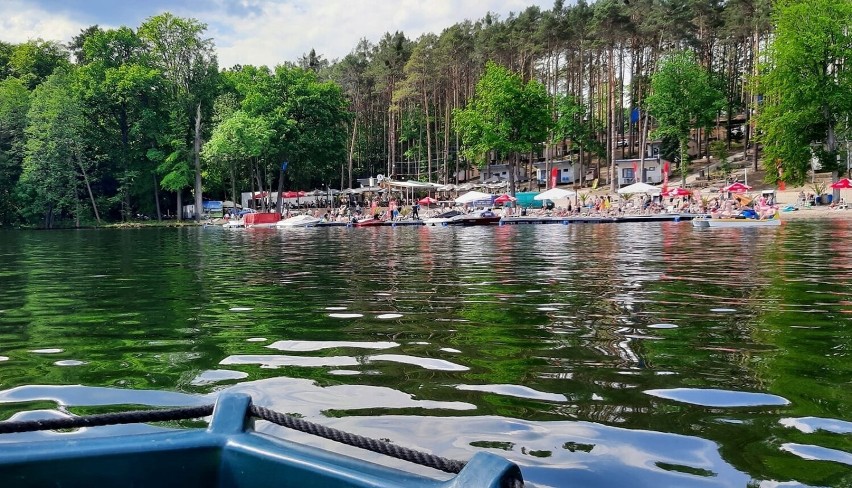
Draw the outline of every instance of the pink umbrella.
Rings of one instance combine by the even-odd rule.
[[[428,196],[418,200],[418,204],[423,205],[429,205],[438,203],[439,202],[435,199],[431,197]]]
[[[836,182],[831,185],[832,190],[833,189],[852,189],[852,181],[848,178],[842,178]]]
[[[511,196],[507,194],[503,194],[495,199],[493,203],[500,204],[504,204],[509,202],[513,202],[517,200],[516,198]]]
[[[753,187],[751,187],[739,182],[737,182],[723,189],[724,192],[741,193],[749,190]]]
[[[671,188],[667,193],[666,191],[665,196],[670,197],[679,197],[690,196],[691,192],[683,188],[678,187],[676,188]]]

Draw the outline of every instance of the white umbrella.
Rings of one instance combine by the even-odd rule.
[[[477,201],[486,200],[491,201],[493,195],[489,193],[484,193],[475,191],[471,191],[462,195],[455,199],[455,202],[461,204],[467,204],[472,203]]]
[[[620,194],[643,194],[641,193],[650,194],[656,194],[661,192],[660,188],[642,182],[638,182],[622,188],[617,191]]]
[[[551,188],[551,189],[539,194],[534,196],[534,200],[559,200],[574,196],[576,194],[574,191],[557,188]]]

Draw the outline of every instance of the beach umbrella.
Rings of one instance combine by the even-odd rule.
[[[511,196],[507,194],[503,194],[498,197],[494,200],[494,203],[499,204],[504,204],[509,202],[513,202],[517,200],[516,198]]]
[[[842,178],[836,182],[831,185],[830,185],[832,189],[852,189],[852,181],[848,178]]]
[[[423,205],[427,205],[437,204],[438,202],[437,200],[431,197],[427,196],[418,200],[418,204]]]
[[[664,196],[669,197],[682,197],[689,196],[693,193],[683,188],[677,187],[671,189],[664,194]]]
[[[550,201],[566,199],[575,195],[574,191],[557,188],[552,188],[544,192],[534,196],[534,200],[552,200]]]
[[[661,192],[661,189],[652,185],[642,182],[638,182],[622,188],[617,191],[620,195],[629,194],[656,194]]]
[[[727,187],[723,188],[722,192],[741,193],[745,192],[753,188],[740,182],[737,182]]]

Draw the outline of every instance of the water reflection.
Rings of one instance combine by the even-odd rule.
[[[852,232],[846,223],[796,223],[775,230],[737,229],[696,233],[688,224],[513,226],[478,228],[307,229],[293,234],[269,230],[226,232],[216,229],[165,229],[1,234],[0,239],[0,389],[0,414],[4,419],[23,411],[46,412],[43,401],[56,402],[58,411],[110,404],[173,405],[207,403],[222,388],[245,389],[261,404],[311,417],[364,434],[393,439],[449,457],[467,458],[476,449],[492,449],[519,461],[528,480],[547,486],[746,486],[835,486],[851,480],[843,456],[814,453],[808,445],[844,453],[852,449],[836,437],[848,432],[852,400],[849,394],[852,251],[847,245]]]

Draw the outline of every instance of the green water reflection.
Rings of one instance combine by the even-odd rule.
[[[852,228],[842,222],[791,223],[779,229],[694,230],[687,223],[461,228],[290,229],[284,230],[161,229],[0,233],[0,391],[0,417],[64,402],[41,394],[17,401],[12,393],[33,385],[78,385],[126,390],[160,390],[202,395],[244,384],[273,399],[282,397],[281,379],[291,388],[316,388],[297,400],[307,414],[367,427],[378,419],[400,416],[396,434],[402,437],[408,417],[442,417],[460,437],[471,436],[464,449],[490,449],[520,462],[528,479],[545,485],[608,481],[606,469],[642,485],[727,486],[793,481],[818,487],[852,484],[851,468],[842,455],[852,453],[852,365],[850,361],[852,309]],[[646,391],[679,389],[761,393],[789,401],[788,405],[715,406],[650,395]],[[682,435],[708,440],[721,460],[703,462],[678,459]],[[638,468],[624,457],[601,458],[616,444],[654,453]],[[513,418],[548,434],[525,439],[508,438]],[[834,449],[841,460],[804,459],[801,445]],[[838,422],[839,428],[812,431],[795,427],[811,417]],[[571,430],[587,422],[622,429],[602,430],[591,440]],[[457,417],[493,421],[494,434],[469,431],[475,423],[453,423]],[[419,444],[439,451],[442,442],[414,433]],[[657,440],[633,440],[642,431],[667,434]],[[347,388],[357,393],[326,398],[320,395]],[[120,403],[135,403],[130,393]]]

